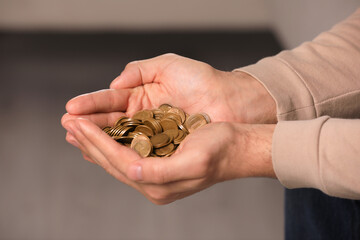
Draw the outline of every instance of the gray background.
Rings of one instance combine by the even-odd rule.
[[[175,1],[171,4],[164,0],[149,1],[77,0],[0,0],[0,106],[2,110],[0,127],[0,239],[198,239],[283,239],[283,188],[277,181],[268,179],[245,179],[221,183],[192,196],[166,206],[155,206],[134,190],[118,182],[98,167],[83,160],[77,150],[64,141],[65,132],[59,124],[67,100],[79,94],[106,88],[129,61],[152,57],[169,51],[207,62],[219,69],[228,70],[253,63],[264,57],[276,54],[283,48],[291,48],[305,40],[309,40],[355,10],[360,2],[355,0],[329,1],[242,0],[238,1]]]
[[[140,34],[4,34],[0,35],[0,75],[3,85],[0,91],[2,115],[0,121],[1,142],[0,149],[0,187],[1,191],[0,206],[0,239],[170,239],[282,239],[283,223],[283,204],[282,187],[277,181],[266,179],[246,179],[222,183],[195,195],[166,206],[156,206],[146,200],[141,194],[117,181],[102,169],[82,159],[78,150],[65,142],[65,130],[60,127],[60,118],[65,111],[64,107],[67,100],[79,94],[105,88],[130,60],[145,58],[167,52],[174,52],[207,62],[220,69],[230,70],[240,65],[248,64],[280,50],[279,45],[269,32],[257,33],[204,33]]]

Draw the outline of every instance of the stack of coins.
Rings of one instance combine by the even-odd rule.
[[[103,128],[104,131],[116,141],[133,149],[142,157],[167,157],[172,155],[176,150],[178,146],[185,138],[189,134],[201,127],[211,122],[208,115],[204,113],[200,113],[191,115],[186,114],[182,109],[174,107],[168,104],[162,104],[158,109],[146,110],[142,110],[134,114],[132,118],[124,116],[117,120],[113,128],[109,126]]]

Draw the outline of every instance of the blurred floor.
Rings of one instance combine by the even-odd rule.
[[[229,70],[253,63],[263,57],[276,54],[281,48],[270,32],[255,32],[235,33],[225,32],[205,33],[113,34],[34,34],[0,33],[0,106],[2,111],[0,124],[0,239],[27,239],[46,240],[57,239],[61,240],[74,239],[174,240],[231,239],[283,239],[283,189],[277,181],[266,179],[246,179],[222,183],[195,195],[166,206],[155,206],[134,190],[117,181],[100,168],[83,160],[77,150],[64,141],[65,132],[60,125],[60,118],[65,111],[64,106],[68,99],[79,94],[108,87],[112,79],[118,75],[129,61],[152,57],[169,51],[207,62],[218,69]]]

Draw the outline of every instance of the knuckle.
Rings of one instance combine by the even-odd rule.
[[[130,62],[125,66],[125,69],[132,68],[130,67],[138,66],[139,62],[139,60],[135,60]]]
[[[177,57],[178,55],[174,53],[166,53],[161,56],[165,57]]]
[[[153,179],[152,179],[154,183],[158,184],[162,184],[166,183],[166,179],[165,175],[166,175],[164,168],[160,167],[162,166],[158,164],[155,164],[152,168],[152,175]]]

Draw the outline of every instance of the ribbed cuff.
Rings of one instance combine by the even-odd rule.
[[[277,124],[273,137],[272,156],[275,173],[281,183],[288,188],[315,188],[325,190],[321,177],[319,162],[319,141],[321,130],[323,125],[329,118],[327,115],[313,120],[301,121],[282,121]]]
[[[250,75],[259,81],[268,91],[275,100],[277,107],[277,117],[279,121],[286,120],[299,120],[312,119],[316,117],[316,112],[312,95],[304,82],[296,71],[282,59],[276,56],[262,59],[258,63],[233,70],[236,71],[241,71]]]

